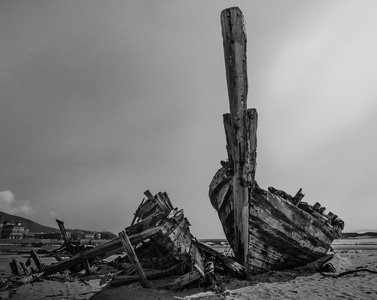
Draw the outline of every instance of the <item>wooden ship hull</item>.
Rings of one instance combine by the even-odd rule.
[[[334,239],[340,237],[344,222],[333,213],[324,214],[325,208],[316,202],[313,206],[301,201],[304,196],[300,189],[295,196],[291,196],[284,192],[271,187],[266,190],[259,187],[255,179],[256,165],[256,135],[258,115],[256,109],[247,109],[247,95],[248,87],[246,65],[246,37],[242,12],[236,7],[224,10],[221,14],[221,20],[228,91],[230,107],[230,114],[224,114],[223,118],[226,137],[228,160],[221,162],[222,166],[215,175],[210,184],[209,191],[210,202],[217,211],[225,234],[233,250],[236,260],[245,266],[248,275],[269,271],[295,267],[304,265],[326,255]]]
[[[343,228],[343,221],[332,214],[328,216],[321,213],[322,208],[318,202],[313,206],[292,197],[283,192],[271,188],[264,190],[255,183],[255,187],[250,191],[249,198],[248,237],[248,253],[246,262],[248,274],[255,274],[275,270],[298,267],[306,264],[326,255],[334,239],[339,237]],[[227,239],[234,251],[236,242],[235,233],[234,203],[232,177],[226,174],[230,169],[224,166],[216,173],[210,186],[210,199],[213,206],[217,211]]]

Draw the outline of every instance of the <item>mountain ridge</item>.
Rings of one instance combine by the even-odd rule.
[[[18,222],[22,224],[26,229],[29,229],[29,232],[36,233],[49,233],[59,231],[58,226],[56,228],[43,225],[29,219],[22,217],[14,215],[13,215],[0,211],[0,220],[13,222]],[[67,232],[82,232],[86,233],[95,232],[100,232],[102,231],[97,231],[78,229],[66,229]]]
[[[26,218],[14,215],[13,215],[0,211],[0,217],[3,221],[3,222],[7,221],[14,222],[18,222],[20,223],[31,232],[35,233],[39,233],[43,232],[48,233],[53,232],[58,230],[59,229],[43,225]]]

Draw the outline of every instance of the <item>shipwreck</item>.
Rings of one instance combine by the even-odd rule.
[[[112,272],[110,286],[124,285],[139,281],[142,286],[146,288],[151,287],[151,281],[171,276],[170,282],[163,284],[157,284],[157,287],[175,291],[195,286],[210,287],[218,290],[222,288],[221,284],[216,275],[221,273],[243,279],[246,275],[245,269],[241,264],[197,240],[190,232],[190,223],[184,215],[183,210],[174,207],[167,193],[158,192],[155,196],[148,190],[144,193],[146,197],[141,202],[134,214],[134,218],[130,226],[119,232],[118,237],[95,247],[86,246],[69,239],[64,224],[61,220],[56,220],[58,224],[64,243],[58,248],[47,252],[47,256],[52,256],[58,261],[47,265],[35,250],[30,251],[30,258],[25,263],[14,258],[10,265],[12,272],[16,277],[8,280],[3,287],[0,283],[0,291],[13,288],[19,285],[47,279],[55,280],[68,272],[74,276],[97,274],[102,270],[107,274]],[[115,255],[115,259],[106,262],[104,261]],[[126,254],[121,258],[122,253]],[[111,271],[107,268],[111,266]],[[66,276],[62,276],[65,281]]]
[[[174,290],[179,290],[193,286],[210,287],[220,293],[223,287],[216,274],[244,279],[249,275],[271,271],[298,267],[325,258],[333,240],[339,237],[344,227],[344,222],[332,212],[325,214],[325,208],[318,202],[312,205],[302,201],[304,196],[301,189],[293,196],[272,187],[265,190],[259,187],[255,179],[256,167],[257,123],[258,117],[256,109],[247,109],[247,98],[248,86],[246,60],[246,38],[243,15],[238,7],[222,10],[221,20],[230,112],[223,115],[228,159],[221,162],[222,166],[213,177],[209,187],[210,202],[217,211],[226,237],[234,253],[234,259],[219,252],[196,239],[190,232],[190,224],[182,210],[174,207],[167,194],[160,192],[154,195],[149,190],[144,193],[145,197],[135,211],[132,223],[117,235],[118,237],[97,246],[85,246],[69,239],[63,221],[57,220],[64,243],[60,248],[46,252],[50,256],[55,257],[57,261],[47,266],[33,249],[30,253],[30,257],[26,263],[18,262],[15,258],[10,264],[14,277],[0,284],[0,290],[13,289],[19,285],[50,278],[58,273],[65,278],[65,273],[89,275],[102,269],[106,274],[110,274],[105,265],[113,267],[110,285],[116,286],[137,281],[144,287],[151,287],[151,280],[168,276],[173,277],[169,283],[158,287]],[[329,262],[330,271],[335,272],[335,263]],[[108,263],[104,261],[114,255],[118,257]],[[117,256],[121,253],[126,253],[123,257]]]
[[[300,189],[296,195],[292,196],[283,191],[270,187],[266,190],[259,187],[255,179],[256,167],[257,125],[258,117],[256,109],[247,109],[247,98],[248,86],[246,56],[246,37],[243,14],[239,8],[233,7],[221,12],[221,22],[230,113],[223,114],[228,160],[221,162],[222,166],[217,172],[210,183],[209,192],[210,201],[217,212],[222,224],[223,230],[234,252],[236,260],[245,266],[248,275],[274,270],[298,267],[318,259],[326,255],[334,239],[339,238],[344,227],[344,223],[338,216],[331,212],[325,214],[325,208],[318,202],[312,206],[302,201],[304,195]]]

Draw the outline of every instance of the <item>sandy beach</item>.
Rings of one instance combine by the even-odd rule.
[[[366,271],[361,271],[339,277],[329,277],[315,271],[311,265],[295,269],[272,272],[254,276],[248,280],[240,280],[224,276],[220,277],[224,290],[221,294],[217,294],[212,291],[207,291],[203,288],[199,287],[178,292],[169,291],[160,287],[169,282],[173,278],[167,278],[150,281],[152,288],[142,288],[138,282],[127,285],[113,287],[109,285],[112,278],[113,269],[102,266],[100,269],[94,270],[93,275],[87,276],[82,275],[74,277],[67,273],[59,274],[31,284],[25,284],[11,288],[5,288],[6,278],[1,279],[2,287],[0,294],[0,299],[91,299],[96,300],[115,299],[206,299],[210,300],[221,299],[319,299],[377,299],[377,275]],[[373,249],[351,249],[335,251],[341,256],[344,267],[340,272],[362,268],[377,271],[377,250]]]
[[[237,300],[256,299],[377,299],[377,274],[365,272],[359,272],[337,278],[328,277],[314,271],[310,265],[305,267],[285,271],[273,272],[254,276],[248,281],[243,281],[232,279],[223,278],[226,291],[221,294],[216,294],[210,291],[204,292],[199,289],[186,291],[179,293],[174,293],[166,291],[161,291],[153,288],[147,291],[143,291],[138,285],[120,287],[116,289],[104,289],[92,298],[93,300],[108,299],[205,299],[211,300],[220,299],[233,299]],[[339,253],[346,263],[347,267],[343,271],[360,268],[366,268],[377,271],[377,250],[344,250]]]

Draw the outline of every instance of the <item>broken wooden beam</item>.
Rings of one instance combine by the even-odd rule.
[[[151,273],[146,273],[146,276],[147,280],[159,279],[165,277],[171,276],[177,274],[182,274],[182,271],[181,273],[183,267],[182,263],[179,263],[167,269],[163,270],[156,270]],[[118,286],[125,285],[136,282],[139,280],[139,276],[135,275],[118,275],[120,276],[115,276],[113,280],[110,282],[110,286]]]
[[[210,247],[203,243],[199,241],[195,242],[199,249],[203,251],[207,254],[213,257],[217,263],[221,264],[223,268],[227,270],[231,273],[237,277],[241,279],[245,279],[246,278],[246,274],[245,267],[240,264],[231,258],[222,254]]]
[[[33,250],[31,250],[30,253],[31,257],[33,260],[38,270],[40,270],[45,267],[45,265],[40,259],[36,252]]]
[[[144,194],[148,199],[154,203],[156,203],[159,211],[168,213],[172,210],[172,206],[170,202],[171,201],[166,201],[162,195],[161,193],[160,193],[155,196],[153,196],[151,192],[148,190],[144,192]]]
[[[223,114],[223,121],[225,134],[226,140],[226,148],[228,157],[228,161],[231,162],[231,163],[233,167],[233,155],[234,151],[233,146],[233,139],[234,141],[233,134],[233,130],[231,121],[231,117],[229,113],[225,113],[227,114]]]
[[[154,227],[164,218],[168,215],[164,212],[158,212],[154,214],[126,228],[127,235],[131,235],[136,233],[141,232],[149,228]]]
[[[235,241],[234,246],[234,250],[237,260],[242,264],[246,265],[248,250],[248,227],[249,205],[249,188],[253,186],[254,178],[250,178],[249,169],[256,169],[249,166],[249,149],[247,131],[247,99],[248,85],[246,59],[246,34],[244,28],[244,19],[241,10],[237,7],[222,10],[221,17],[221,23],[226,71],[232,130],[232,145],[229,150],[231,150],[234,164],[233,190],[234,202]]]
[[[175,291],[181,290],[193,284],[198,282],[199,280],[203,278],[201,274],[196,270],[187,273],[179,277],[172,282],[164,286],[164,288]]]
[[[17,276],[21,276],[25,275],[24,269],[22,267],[19,261],[15,258],[13,258],[11,262],[9,264],[13,274]]]
[[[162,196],[161,197],[165,200],[164,201],[170,210],[173,210],[174,208],[169,198],[167,193],[165,192],[162,193],[160,192],[157,194]]]
[[[302,193],[302,188],[300,188],[298,192],[296,194],[292,199],[292,203],[297,206],[298,206],[305,195],[305,194]]]
[[[44,274],[44,272],[39,272],[41,273],[32,274],[22,278],[21,277],[18,281],[17,279],[17,284],[22,284],[31,283],[36,280],[37,280],[43,276]]]
[[[73,257],[66,260],[63,260],[53,264],[47,266],[42,269],[46,274],[50,274],[62,271],[70,268],[80,264],[87,260],[93,259],[99,256],[102,257],[111,252],[115,250],[119,250],[123,248],[122,241],[121,243],[120,238],[116,238],[116,239],[100,245],[92,249],[82,253],[80,253]],[[144,231],[140,233],[133,235],[129,237],[132,244],[136,244],[150,237],[158,232],[162,228],[159,226]]]
[[[151,286],[150,285],[146,277],[142,267],[135,253],[128,236],[127,235],[124,231],[118,233],[121,242],[130,260],[139,276],[139,279],[141,284],[144,288],[148,288]]]
[[[31,274],[31,270],[27,268],[24,262],[20,262],[20,265],[23,270],[23,274],[25,275],[29,275]]]
[[[133,221],[132,220],[131,225],[133,225],[139,217],[140,213],[140,206],[141,208],[145,200],[143,197],[143,199],[136,211],[135,210]]]
[[[74,254],[72,253],[71,253],[70,244],[70,242],[65,228],[64,223],[62,220],[56,219],[56,221],[59,227],[62,237],[68,253],[71,254]]]

